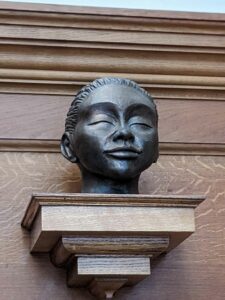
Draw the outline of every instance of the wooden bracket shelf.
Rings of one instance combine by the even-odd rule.
[[[195,231],[194,210],[205,198],[201,196],[173,196],[139,195],[115,195],[93,194],[34,194],[31,199],[22,221],[22,226],[31,231],[31,252],[49,252],[53,265],[67,269],[67,284],[72,287],[87,287],[93,295],[100,299],[111,299],[117,290],[125,285],[133,285],[150,275],[150,260],[159,255],[169,251],[178,245]]]

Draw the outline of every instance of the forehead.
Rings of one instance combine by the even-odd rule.
[[[91,92],[89,96],[81,105],[84,108],[86,108],[93,105],[94,104],[104,102],[110,102],[112,103],[121,110],[125,110],[130,106],[134,104],[143,104],[149,106],[154,111],[154,107],[152,101],[146,96],[139,91],[132,87],[121,85],[112,84],[108,84],[97,88],[92,92]]]

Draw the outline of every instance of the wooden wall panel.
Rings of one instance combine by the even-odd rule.
[[[36,139],[59,140],[64,130],[64,122],[66,114],[73,99],[73,96],[63,96],[35,95],[8,95],[0,94],[0,104],[1,108],[0,117],[0,138],[27,139]],[[175,143],[216,143],[225,144],[225,105],[223,101],[200,101],[194,100],[184,101],[168,99],[166,100],[156,100],[158,108],[159,116],[159,130],[160,142]]]
[[[159,162],[141,175],[140,186],[141,193],[159,194],[204,194],[208,198],[196,211],[196,233],[169,254],[157,260],[151,276],[133,288],[126,288],[118,293],[116,299],[143,300],[206,300],[210,299],[223,300],[225,293],[225,201],[225,75],[224,67],[225,61],[225,14],[206,14],[95,8],[0,2],[0,207],[0,300],[76,299],[81,300],[94,299],[85,289],[67,289],[64,270],[53,267],[47,255],[29,255],[29,233],[21,229],[20,222],[32,192],[78,192],[80,188],[80,179],[77,167],[69,163],[59,154],[59,142],[64,126],[64,117],[75,92],[86,83],[103,76],[119,76],[133,79],[148,90],[157,102],[160,119],[159,125],[160,147],[161,156]]]
[[[117,299],[136,299],[150,300],[157,299],[164,300],[211,299],[220,300],[224,299],[225,289],[224,283],[225,277],[225,230],[224,225],[225,211],[224,194],[225,178],[224,174],[225,168],[225,157],[177,156],[161,156],[157,164],[142,174],[140,185],[141,193],[162,194],[203,194],[207,196],[207,200],[199,206],[196,212],[196,232],[176,249],[156,262],[157,266],[150,277],[133,288],[128,288],[119,292]],[[43,299],[93,299],[83,289],[67,289],[65,282],[65,271],[52,266],[47,255],[29,255],[29,233],[20,227],[20,222],[32,192],[79,192],[79,173],[75,166],[69,163],[59,154],[19,153],[0,153],[0,237],[0,288],[1,292],[0,299],[14,299],[21,300],[25,298],[30,300]]]

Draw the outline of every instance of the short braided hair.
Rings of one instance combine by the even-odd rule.
[[[65,132],[71,133],[73,132],[75,127],[76,127],[78,117],[79,105],[88,98],[89,95],[96,89],[105,85],[113,84],[131,87],[145,96],[151,101],[154,107],[156,115],[156,123],[158,120],[158,116],[156,106],[152,98],[148,92],[137,84],[137,83],[131,80],[123,78],[110,77],[107,77],[103,78],[97,79],[85,86],[76,94],[74,99],[67,114],[67,117],[65,123]]]

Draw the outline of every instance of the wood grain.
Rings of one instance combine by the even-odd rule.
[[[117,237],[110,235],[111,236],[92,237],[88,236],[82,237],[69,237],[63,236],[52,250],[50,254],[52,263],[57,266],[63,266],[71,259],[75,256],[84,255],[97,255],[101,254],[108,255],[126,255],[139,255],[156,256],[166,251],[169,245],[169,237],[154,237],[144,236],[140,237],[134,236],[127,236]]]
[[[59,141],[64,121],[63,116],[74,92],[85,83],[97,77],[108,75],[124,76],[136,80],[148,89],[159,102],[160,118],[160,141],[168,141],[166,154],[170,154],[174,142],[180,150],[172,153],[187,155],[162,155],[157,164],[153,166],[142,175],[140,183],[140,192],[148,194],[204,194],[208,198],[196,211],[197,232],[179,247],[157,261],[157,268],[153,268],[152,275],[133,289],[127,288],[118,292],[116,299],[143,300],[204,300],[209,299],[224,300],[225,290],[225,232],[224,228],[225,210],[224,200],[225,172],[225,156],[214,157],[216,147],[224,152],[224,103],[225,98],[224,85],[224,36],[225,14],[206,14],[95,8],[34,4],[11,3],[2,1],[0,5],[1,30],[0,49],[1,63],[0,74],[1,136],[12,140],[14,150],[21,151],[21,144],[17,144],[16,138],[34,139],[37,144],[40,138],[44,141],[53,137]],[[29,234],[20,228],[20,222],[32,192],[79,192],[80,176],[77,167],[68,163],[57,153],[48,153],[49,147],[38,145],[44,152],[40,153],[6,152],[10,149],[2,148],[0,155],[0,299],[58,300],[67,299],[87,300],[94,298],[84,289],[68,289],[65,284],[65,275],[64,270],[52,267],[47,255],[30,255],[28,251],[29,247]],[[32,118],[27,118],[27,111],[33,112]],[[32,143],[26,146],[26,151],[30,151]],[[207,145],[208,151],[200,150]],[[43,124],[46,136],[43,132]]]
[[[225,216],[224,201],[224,194],[225,179],[224,175],[225,157],[173,156],[160,156],[158,163],[142,174],[140,184],[141,192],[147,194],[203,194],[207,196],[207,200],[196,210],[196,232],[177,248],[159,260],[150,277],[133,289],[127,288],[118,292],[117,299],[135,299],[151,300],[155,299],[170,300],[178,298],[182,300],[197,299],[204,300],[210,297],[216,300],[223,300],[225,291],[224,285],[225,275],[225,241],[224,220]],[[29,250],[30,235],[20,228],[20,222],[32,192],[79,192],[79,173],[75,166],[69,163],[57,153],[46,154],[42,153],[0,153],[0,190],[1,194],[0,207],[0,228],[1,232],[0,251],[0,279],[1,299],[23,299],[29,295],[30,300],[51,298],[58,299],[93,299],[86,291],[77,289],[73,290],[67,288],[65,284],[65,271],[53,267],[49,261],[48,255],[30,255]]]
[[[79,256],[70,269],[69,268],[67,279],[67,283],[69,287],[87,287],[95,279],[101,278],[106,280],[113,279],[122,279],[124,280],[123,284],[129,285],[133,285],[146,278],[151,273],[150,268],[150,258],[147,256],[125,256],[103,255],[91,255],[87,256]]]
[[[141,237],[146,236],[165,237],[169,237],[169,243],[167,251],[169,251],[177,246],[195,231],[194,210],[204,199],[204,197],[198,196],[168,196],[154,195],[156,196],[145,195],[81,194],[70,194],[62,193],[60,194],[37,194],[33,196],[28,206],[22,221],[22,226],[31,231],[31,252],[50,252],[61,237],[68,235],[72,237],[81,236],[100,237],[105,235],[108,238],[115,237],[134,236]],[[149,246],[149,254],[154,246]]]
[[[107,274],[112,275],[123,275],[121,276],[130,275],[150,275],[150,260],[148,256],[141,256],[115,257],[105,255],[107,256],[79,256],[77,265],[78,269],[78,274],[85,275],[91,274],[96,275],[103,275]]]
[[[32,253],[41,252],[49,252],[57,242],[61,236],[68,235],[77,235],[82,236],[88,233],[92,236],[98,236],[106,234],[107,236],[111,234],[115,236],[134,235],[147,235],[164,236],[169,233],[170,241],[168,251],[172,249],[181,243],[195,231],[194,216],[193,208],[161,207],[125,207],[111,206],[92,206],[88,207],[82,206],[68,206],[64,208],[56,206],[48,207],[42,206],[31,231],[31,243],[30,248]],[[136,222],[132,222],[135,216]]]
[[[181,195],[177,196],[171,195],[162,195],[120,194],[105,194],[73,193],[33,193],[21,223],[23,227],[28,230],[32,229],[32,227],[38,214],[41,209],[45,210],[45,208],[50,209],[54,213],[55,207],[57,206],[59,210],[63,211],[68,209],[68,205],[70,210],[76,209],[77,206],[81,206],[82,208],[87,207],[106,207],[110,206],[122,208],[123,207],[132,207],[136,208],[149,207],[154,207],[158,208],[163,207],[172,208],[176,207],[183,208],[196,208],[201,202],[205,200],[205,197],[201,195]]]

